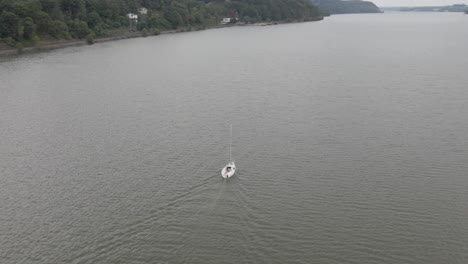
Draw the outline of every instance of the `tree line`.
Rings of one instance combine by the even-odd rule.
[[[0,0],[0,37],[8,44],[36,42],[42,39],[83,39],[87,37],[104,36],[130,30],[139,30],[157,32],[164,30],[183,28],[190,28],[200,29],[218,24],[222,17],[235,14],[240,20],[249,23],[264,21],[301,21],[315,19],[320,16],[320,11],[307,0],[239,0],[235,1],[213,0]],[[137,13],[141,7],[148,9],[148,13],[139,16],[138,23],[132,21],[127,17],[127,13]]]
[[[381,13],[380,9],[373,3],[369,1],[353,0],[354,1],[336,0],[311,0],[313,4],[317,5],[322,11],[327,14],[338,14],[361,13]]]

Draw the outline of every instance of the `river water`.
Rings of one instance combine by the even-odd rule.
[[[468,56],[468,15],[394,13],[389,14],[332,16],[318,22],[259,27],[252,26],[228,28],[119,41],[4,59],[0,63],[0,263],[468,263]],[[220,176],[220,169],[228,162],[229,124],[233,126],[233,153],[238,169],[235,177],[225,182]]]

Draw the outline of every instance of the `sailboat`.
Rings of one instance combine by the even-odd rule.
[[[225,179],[227,179],[231,177],[235,174],[236,167],[235,163],[232,159],[232,150],[231,152],[232,146],[232,124],[231,127],[231,137],[229,149],[229,162],[221,171],[221,176]]]

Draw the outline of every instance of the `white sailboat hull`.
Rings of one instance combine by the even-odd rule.
[[[235,163],[233,162],[231,162],[225,166],[222,170],[221,172],[221,176],[225,179],[227,179],[231,177],[235,174],[236,168]]]

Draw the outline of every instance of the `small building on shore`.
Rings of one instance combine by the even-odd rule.
[[[147,15],[148,13],[148,9],[143,7],[142,7],[138,9],[138,13],[142,15]]]
[[[238,12],[236,11],[238,10],[231,10],[224,15],[226,15],[221,22],[222,25],[230,24],[234,24],[240,21]]]
[[[225,25],[231,23],[231,20],[233,19],[229,18],[223,18],[223,20],[221,22],[222,25]]]
[[[129,13],[126,15],[128,19],[132,22],[138,22],[138,15],[133,13]]]

